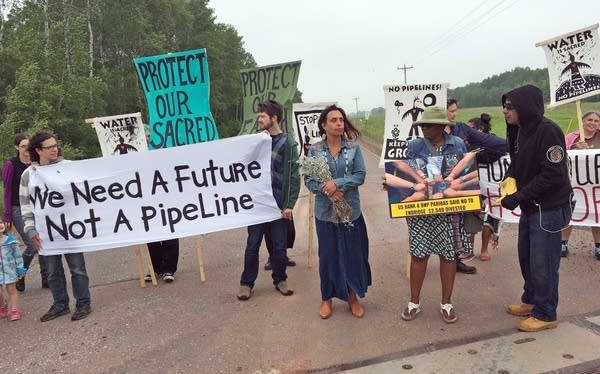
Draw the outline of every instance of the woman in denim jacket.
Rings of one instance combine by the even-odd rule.
[[[324,139],[310,147],[308,157],[326,157],[332,179],[323,183],[315,180],[308,176],[304,177],[306,187],[315,195],[315,218],[319,249],[319,268],[322,302],[320,308],[320,315],[324,320],[332,315],[332,298],[336,297],[348,302],[351,313],[358,318],[363,318],[364,311],[356,296],[364,297],[371,282],[371,272],[368,260],[369,250],[367,231],[361,210],[358,187],[364,183],[366,170],[360,147],[355,140],[361,133],[350,123],[343,109],[333,105],[326,108],[320,115],[318,122],[319,132]],[[333,202],[345,199],[352,209],[349,222],[340,222],[333,216]]]

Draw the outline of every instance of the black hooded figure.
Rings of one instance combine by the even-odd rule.
[[[506,119],[508,140],[511,163],[506,175],[516,180],[517,191],[502,198],[501,203],[504,208],[512,210],[519,206],[521,210],[518,239],[518,254],[521,271],[524,281],[524,289],[520,304],[507,305],[507,312],[514,315],[531,317],[520,322],[518,328],[523,331],[533,332],[557,327],[557,317],[559,270],[561,247],[561,232],[569,223],[572,211],[572,190],[568,169],[568,159],[563,131],[556,124],[544,116],[544,104],[541,90],[529,84],[511,91],[502,96],[503,113]]]
[[[120,135],[122,134],[118,134],[118,138],[119,142],[113,151],[114,153],[119,152],[119,154],[126,154],[130,152],[137,152],[137,149],[131,145],[123,143],[125,142],[124,138]]]

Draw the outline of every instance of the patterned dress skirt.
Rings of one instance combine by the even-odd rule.
[[[432,254],[440,255],[446,260],[451,261],[456,258],[456,249],[461,248],[463,252],[472,253],[473,249],[469,241],[463,225],[462,214],[454,214],[452,215],[432,215],[417,217],[406,217],[407,221],[411,255],[417,258],[423,258]],[[454,219],[456,227],[454,229],[452,219]]]

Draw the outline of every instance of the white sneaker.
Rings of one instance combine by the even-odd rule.
[[[163,276],[163,281],[170,283],[174,281],[175,280],[174,275],[175,274],[169,273],[164,273]]]

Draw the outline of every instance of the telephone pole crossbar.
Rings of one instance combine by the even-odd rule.
[[[403,70],[404,76],[404,83],[406,86],[407,82],[406,70],[411,69],[414,67],[412,65],[407,67],[406,64],[403,64],[403,67],[397,67],[397,70]]]

